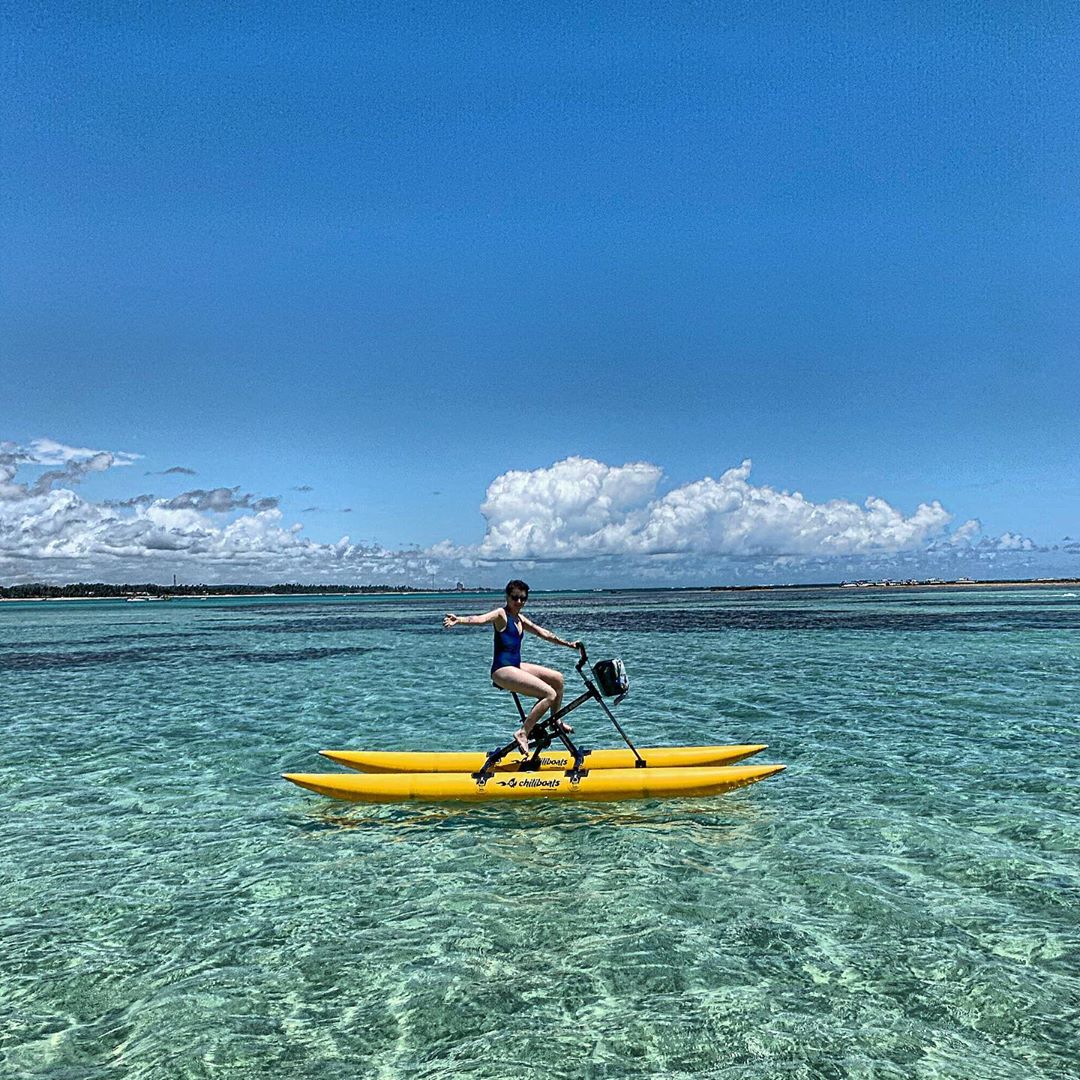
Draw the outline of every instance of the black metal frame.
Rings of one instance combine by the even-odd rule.
[[[541,764],[541,754],[558,738],[572,757],[573,765],[564,772],[575,783],[590,771],[583,766],[591,751],[577,746],[557,722],[590,699],[597,701],[635,756],[635,768],[644,768],[648,765],[624,731],[594,683],[584,672],[588,657],[584,645],[579,645],[580,657],[576,669],[586,685],[584,692],[557,712],[536,724],[532,730],[529,741],[532,753],[520,766],[520,771],[537,771]],[[492,750],[479,770],[471,775],[483,785],[493,774],[494,766],[507,754],[520,747],[515,739],[505,745]],[[517,692],[511,692],[523,724],[527,715]],[[613,703],[617,706],[626,695],[622,693]]]

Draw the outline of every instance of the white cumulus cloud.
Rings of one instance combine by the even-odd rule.
[[[17,499],[41,494],[62,483],[79,483],[87,474],[104,471],[110,468],[131,465],[140,456],[127,453],[71,447],[48,438],[41,438],[33,441],[26,447],[7,441],[0,442],[0,499]],[[16,472],[23,466],[61,466],[39,474],[33,482],[15,483]]]
[[[488,523],[479,555],[515,558],[573,556],[602,552],[606,545],[617,545],[619,535],[640,527],[640,514],[663,476],[658,466],[642,463],[613,467],[588,459],[571,457],[546,469],[507,472],[495,479],[489,487],[481,511]]]
[[[113,452],[68,446],[49,438],[42,438],[31,441],[29,448],[29,459],[36,463],[48,465],[66,465],[76,462],[84,462],[104,454],[109,457],[111,465],[124,466],[133,464],[141,455],[122,452]],[[2,444],[5,447],[12,444]]]
[[[548,468],[504,473],[491,484],[481,509],[487,521],[486,533],[475,554],[489,559],[549,559],[615,555],[832,556],[898,552],[920,548],[945,534],[953,516],[936,500],[921,504],[907,516],[882,499],[871,496],[861,505],[841,499],[817,504],[796,493],[751,484],[749,459],[715,477],[706,477],[659,494],[662,470],[646,462],[614,467],[588,458],[570,457]],[[971,522],[962,529],[970,536]]]
[[[429,578],[437,564],[421,551],[394,552],[377,545],[353,545],[346,536],[331,545],[304,538],[301,524],[285,524],[276,498],[243,494],[238,487],[191,491],[167,500],[144,494],[120,501],[92,502],[60,483],[75,483],[88,474],[131,463],[136,456],[68,447],[50,440],[38,440],[26,446],[0,442],[0,575],[13,580],[132,580],[165,579],[173,573],[205,582],[359,580],[395,583]],[[44,465],[60,466],[22,483],[16,478],[18,471]]]

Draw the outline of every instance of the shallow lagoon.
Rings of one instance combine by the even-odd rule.
[[[108,601],[0,605],[0,700],[7,738],[0,765],[5,860],[0,867],[0,1071],[39,1077],[789,1077],[1059,1078],[1080,1071],[1080,789],[1075,768],[1080,722],[1080,595],[1062,588],[942,590],[532,594],[531,617],[627,663],[633,689],[618,715],[641,745],[763,741],[788,772],[722,799],[565,805],[363,807],[326,802],[279,781],[280,771],[321,769],[318,747],[488,749],[513,729],[512,705],[486,679],[490,643],[484,630],[440,630],[446,597],[281,598],[132,604]],[[616,745],[603,713],[581,709],[574,716],[586,745]],[[573,655],[529,638],[527,656],[571,670]],[[491,598],[461,598],[460,611],[483,611]]]

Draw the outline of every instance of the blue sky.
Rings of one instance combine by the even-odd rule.
[[[551,585],[823,580],[862,576],[1078,574],[1078,235],[1077,14],[1071,6],[687,5],[537,5],[25,5],[4,14],[2,251],[0,255],[0,580],[400,580],[500,584],[511,570]]]

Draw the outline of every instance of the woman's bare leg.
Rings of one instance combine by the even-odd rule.
[[[528,739],[532,729],[540,718],[559,699],[556,691],[548,682],[521,668],[508,666],[496,670],[491,676],[494,683],[504,689],[538,699],[536,703],[527,715],[521,728],[513,735],[523,754],[528,754]]]
[[[565,682],[562,673],[556,670],[529,663],[522,663],[521,668],[528,673],[540,679],[552,687],[556,695],[555,700],[551,708],[552,715],[556,714],[562,706]],[[555,722],[567,733],[573,733],[573,728],[567,721],[559,720]]]

